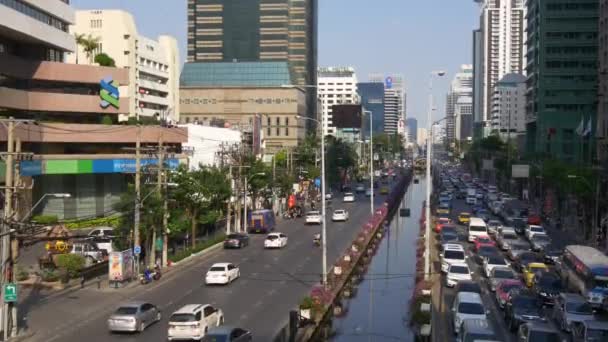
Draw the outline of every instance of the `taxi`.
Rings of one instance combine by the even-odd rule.
[[[438,217],[436,221],[435,227],[435,231],[436,233],[440,233],[444,225],[451,224],[452,222],[450,218],[446,217]]]
[[[535,275],[540,272],[548,272],[549,268],[546,264],[542,263],[538,263],[534,262],[536,263],[530,263],[526,266],[524,267],[522,272],[524,281],[527,287],[533,287],[533,283]]]
[[[458,223],[465,225],[469,223],[470,222],[471,214],[467,212],[461,212],[458,216]]]

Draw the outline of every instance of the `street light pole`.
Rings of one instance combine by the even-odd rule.
[[[372,112],[370,111],[366,111],[369,113],[370,119],[370,174],[370,211],[372,216],[374,213],[374,173],[373,164],[374,160],[373,151],[373,127]]]
[[[430,219],[431,221],[430,212],[430,202],[432,181],[431,180],[431,160],[432,138],[432,129],[433,125],[432,118],[433,105],[432,84],[433,76],[437,76],[440,77],[445,75],[445,71],[432,71],[429,80],[429,106],[427,119],[428,129],[426,159],[426,193],[425,216],[426,226],[425,228],[426,246],[425,250],[424,279],[429,281],[430,275],[430,247],[431,236]]]

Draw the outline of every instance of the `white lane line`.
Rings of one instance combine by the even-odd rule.
[[[253,306],[255,307],[259,307],[263,305],[263,301],[261,300],[257,301],[256,304],[255,302]]]

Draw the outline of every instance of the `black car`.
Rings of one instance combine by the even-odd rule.
[[[504,313],[506,322],[508,327],[511,331],[517,330],[521,324],[529,322],[546,321],[542,314],[542,304],[535,292],[525,289],[520,290],[512,290],[509,294],[505,305],[505,309]]]
[[[493,246],[483,246],[482,244],[476,252],[475,257],[474,257],[476,262],[480,264],[483,264],[484,260],[490,257],[501,257],[502,255],[500,251],[497,247]]]
[[[536,293],[539,299],[546,305],[553,305],[555,297],[559,295],[564,289],[560,278],[557,274],[549,272],[543,272],[535,274],[533,284],[534,284],[533,289]]]
[[[540,258],[538,254],[533,252],[523,252],[516,257],[513,264],[514,268],[519,271],[521,272],[525,266],[526,266],[530,263],[538,262],[542,262],[542,258]]]
[[[509,218],[507,221],[510,223],[506,225],[513,227],[518,234],[523,235],[525,232],[526,225],[526,221],[522,218]]]
[[[249,245],[249,236],[245,234],[235,233],[226,236],[223,247],[226,249],[231,248],[242,248]]]
[[[547,246],[543,252],[543,257],[545,265],[546,264],[555,264],[563,254],[563,249],[560,249],[554,246]]]
[[[476,282],[468,280],[462,280],[460,281],[459,281],[455,288],[455,291],[456,295],[461,292],[471,292],[476,293],[481,295],[481,290],[480,285]]]
[[[441,231],[439,239],[439,245],[442,250],[442,246],[447,243],[458,243],[460,240],[458,233],[450,231]]]

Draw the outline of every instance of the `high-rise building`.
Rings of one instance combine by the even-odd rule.
[[[374,74],[369,77],[370,82],[380,82],[384,83],[384,103],[385,107],[384,120],[384,132],[390,134],[396,134],[398,131],[398,125],[399,119],[405,118],[405,101],[406,97],[405,92],[405,88],[403,76],[399,75],[391,75],[383,76],[378,74]]]
[[[599,2],[595,0],[581,0],[574,2],[566,2],[559,0],[527,0],[527,55],[528,63],[526,69],[527,83],[526,102],[526,151],[531,154],[544,154],[567,161],[581,163],[592,161],[593,146],[591,137],[594,133],[597,113],[598,13]]]
[[[480,28],[473,31],[473,49],[472,53],[473,57],[473,128],[473,135],[475,138],[479,138],[483,136],[483,126],[484,122],[483,117],[482,103],[483,95],[483,76],[484,72],[483,65],[483,42]]]
[[[357,84],[357,89],[364,109],[368,116],[371,112],[372,118],[372,126],[374,134],[380,133],[384,133],[384,84],[380,82],[361,82]],[[369,135],[369,117],[364,123],[364,133],[367,138]]]
[[[360,102],[357,90],[357,78],[354,68],[350,67],[325,67],[319,68],[317,78],[318,82],[317,87],[318,94],[322,107],[322,116],[324,124],[324,135],[335,135],[336,129],[332,121],[332,106],[339,104],[359,104]]]
[[[406,123],[407,141],[411,143],[416,143],[417,141],[418,126],[417,119],[411,117],[406,119]]]
[[[105,53],[114,60],[117,67],[129,69],[129,88],[123,87],[123,94],[130,94],[129,112],[131,116],[157,117],[175,122],[179,121],[179,79],[181,63],[177,41],[174,37],[162,35],[155,40],[143,36],[138,33],[133,16],[128,12],[121,10],[82,10],[76,12],[75,24],[69,28],[74,35],[81,34],[99,39],[98,49],[88,57],[82,46],[78,46],[75,54],[70,54],[67,59],[68,63],[91,64],[95,63],[94,59],[96,54]]]
[[[161,136],[165,146],[176,152],[175,156],[165,159],[170,169],[180,164],[180,143],[188,141],[187,129],[162,127],[158,125],[111,125],[118,122],[118,116],[130,114],[129,104],[134,94],[124,91],[130,87],[129,69],[64,63],[66,53],[74,53],[76,49],[75,39],[68,27],[75,22],[75,13],[67,0],[22,1],[16,0],[7,1],[1,0],[0,5],[0,106],[0,116],[31,120],[36,124],[21,123],[15,126],[13,137],[19,140],[22,152],[35,154],[33,160],[19,160],[17,181],[26,186],[15,193],[17,213],[16,220],[21,220],[33,205],[47,194],[69,193],[70,197],[49,196],[36,207],[34,214],[54,215],[61,219],[73,219],[87,217],[100,217],[113,212],[113,208],[125,191],[135,169],[135,153],[128,150],[135,147],[138,135],[142,144],[157,144]],[[7,125],[0,126],[0,143],[7,147]],[[8,166],[0,160],[0,179]],[[157,157],[152,156],[145,162],[150,165],[157,164]]]
[[[493,132],[498,132],[505,141],[510,141],[513,139],[525,134],[526,116],[526,77],[520,74],[506,74],[495,86],[492,99],[492,107],[491,126]]]
[[[524,0],[473,0],[480,4],[480,26],[479,33],[474,32],[474,53],[476,48],[480,48],[480,59],[475,61],[475,68],[480,68],[481,82],[476,106],[481,112],[476,116],[483,122],[485,127],[489,127],[491,108],[491,98],[493,87],[506,73],[523,73],[525,59],[524,54]],[[485,133],[489,132],[487,128]]]
[[[605,166],[608,161],[608,73],[608,0],[600,0],[599,15],[599,39],[598,54],[599,58],[598,77],[599,85],[598,98],[597,127],[596,132],[597,156],[599,161]]]
[[[318,0],[188,0],[188,62],[204,63],[209,62],[288,62],[292,84],[303,86],[317,85],[317,28]],[[312,118],[317,105],[316,87],[306,87],[308,114]]]
[[[466,64],[461,66],[460,71],[456,73],[451,83],[450,89],[446,99],[446,138],[451,144],[456,140],[465,140],[472,136],[473,122],[473,66]]]
[[[420,146],[425,146],[427,143],[428,134],[427,129],[423,127],[419,127],[418,129],[417,127],[417,137],[416,141],[419,147]]]

